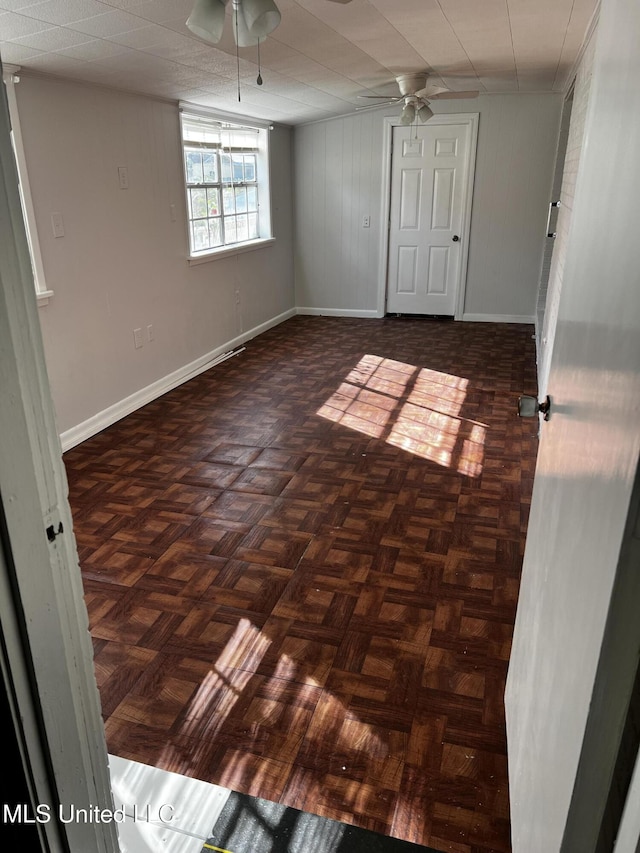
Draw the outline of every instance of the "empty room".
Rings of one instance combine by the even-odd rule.
[[[0,149],[2,173],[0,489],[2,661],[7,712],[14,718],[16,788],[2,815],[34,850],[272,853],[361,851],[452,853],[635,853],[640,835],[638,572],[640,341],[639,135],[640,13],[632,0],[230,0],[0,0],[0,48],[4,87]]]

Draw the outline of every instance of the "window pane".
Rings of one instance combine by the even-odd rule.
[[[257,213],[249,213],[248,218],[248,231],[249,229],[248,239],[257,239],[259,235],[258,230],[258,220]]]
[[[219,190],[216,188],[209,188],[207,191],[207,198],[208,216],[218,216],[220,213],[220,203]]]
[[[202,155],[204,182],[207,183],[214,183],[218,182],[217,154],[213,153],[205,153]]]
[[[230,155],[226,154],[220,154],[221,168],[221,178],[222,182],[230,183],[232,179],[231,170],[231,159]]]
[[[207,217],[207,189],[190,189],[191,205],[192,214],[191,217],[193,219]]]
[[[187,151],[185,156],[186,158],[187,183],[202,183],[203,179],[202,157],[200,152]]]
[[[247,209],[249,212],[257,210],[257,187],[247,187]]]
[[[225,243],[226,244],[237,242],[237,238],[236,217],[233,216],[229,217],[225,217],[224,221]]]
[[[235,197],[236,213],[245,213],[247,210],[247,192],[245,187],[239,187],[235,189]]]
[[[256,155],[244,155],[244,179],[246,182],[255,181],[256,179]]]
[[[223,242],[222,237],[222,227],[220,218],[218,218],[209,220],[209,245],[212,247],[220,246]]]
[[[243,182],[244,178],[244,171],[243,166],[244,160],[243,155],[232,155],[233,177],[233,181],[238,183]]]
[[[246,214],[235,217],[237,218],[237,238],[238,242],[248,241],[249,237],[248,218]]]
[[[223,188],[223,211],[225,215],[235,214],[234,189],[231,187],[227,188]]]
[[[204,250],[209,248],[209,230],[207,220],[199,220],[192,223],[192,237],[193,251],[195,252]]]

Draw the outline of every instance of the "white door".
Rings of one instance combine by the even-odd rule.
[[[463,248],[466,244],[465,223],[465,209],[469,187],[472,127],[469,123],[451,123],[437,124],[433,119],[424,125],[393,128],[388,278],[387,289],[387,312],[454,316],[463,268]]]
[[[640,644],[640,519],[625,532],[640,450],[640,162],[640,51],[640,16],[636,0],[602,0],[585,130],[586,141],[579,167],[548,386],[551,403],[550,420],[542,425],[506,698],[513,853],[584,853],[595,849],[629,697],[637,667]]]

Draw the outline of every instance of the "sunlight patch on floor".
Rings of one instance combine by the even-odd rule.
[[[476,477],[482,473],[487,426],[459,416],[467,395],[468,379],[368,354],[361,359],[317,412],[319,416],[373,438],[382,438],[391,445],[467,476]]]

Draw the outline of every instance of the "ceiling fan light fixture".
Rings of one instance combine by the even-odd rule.
[[[235,41],[239,47],[255,46],[277,28],[281,21],[281,14],[273,0],[232,0],[232,27]],[[198,37],[210,43],[217,44],[222,38],[225,20],[225,8],[230,0],[195,0],[192,12],[186,22],[187,27]]]
[[[404,107],[401,114],[400,120],[402,125],[411,125],[415,119],[416,113],[415,106],[411,103],[407,103]]]
[[[424,103],[417,111],[417,116],[421,123],[424,123],[430,119],[434,114],[429,105]]]
[[[261,39],[252,34],[247,24],[244,12],[244,4],[238,0],[232,0],[232,26],[234,38],[238,47],[247,47],[256,46]]]
[[[233,0],[238,3],[243,14],[249,34],[255,39],[264,39],[277,28],[281,21],[281,14],[273,0]]]
[[[221,0],[196,0],[192,11],[185,25],[198,37],[210,43],[218,43],[222,36],[225,18],[225,3]]]

